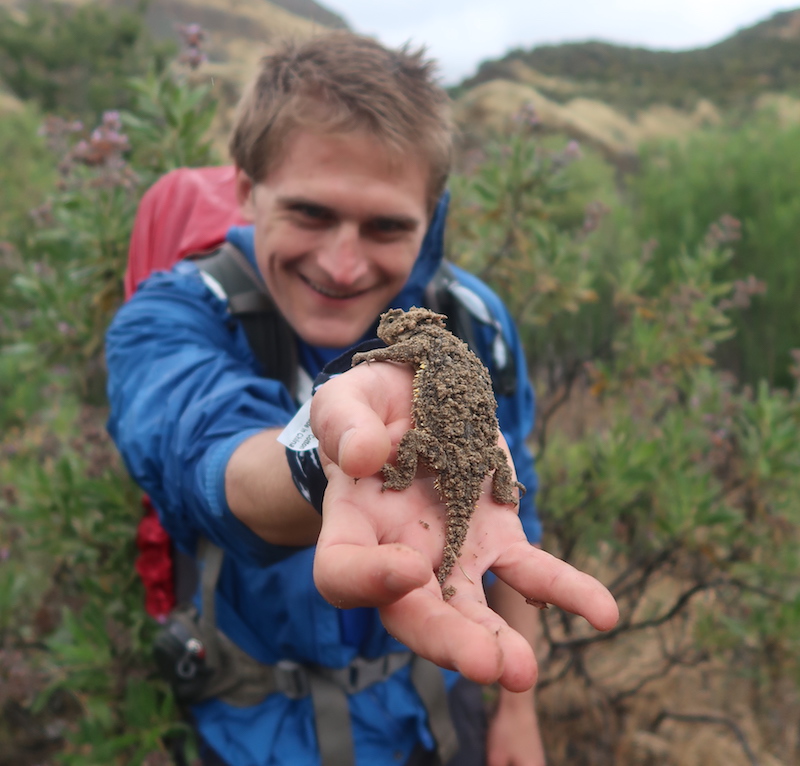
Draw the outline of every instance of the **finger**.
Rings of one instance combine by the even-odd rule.
[[[503,654],[495,634],[485,626],[475,622],[442,600],[437,583],[432,579],[428,586],[411,591],[404,597],[380,610],[381,618],[385,627],[390,633],[413,651],[430,660],[441,667],[457,670],[466,677],[481,684],[492,684],[500,678],[504,669]]]
[[[486,605],[484,598],[475,599],[473,594],[461,590],[447,602],[472,622],[482,626],[495,636],[503,658],[503,670],[497,681],[503,686],[513,692],[527,691],[535,684],[538,674],[538,667],[533,650],[528,640],[510,627],[500,615]]]
[[[344,543],[317,547],[314,562],[314,581],[322,596],[333,605],[340,608],[353,608],[363,606],[384,606],[404,597],[408,592],[418,589],[433,578],[431,561],[421,552],[399,543],[368,546]]]
[[[378,472],[388,457],[391,447],[391,440],[384,421],[358,389],[342,389],[336,386],[337,378],[322,386],[312,401],[311,414],[312,429],[319,441],[321,451],[351,477],[364,477]]]
[[[525,542],[518,542],[508,548],[490,569],[501,579],[527,598],[555,605],[569,612],[583,616],[597,630],[609,630],[617,623],[619,616],[618,606],[610,592],[596,579],[548,553]]]
[[[339,465],[350,477],[361,477],[375,474],[383,465],[389,456],[393,438],[396,442],[410,424],[409,418],[413,375],[409,367],[384,363],[362,365],[328,382],[320,388],[312,401],[311,414],[312,429],[317,436],[324,454]]]

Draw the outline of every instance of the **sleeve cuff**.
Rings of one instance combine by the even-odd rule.
[[[225,492],[225,476],[228,463],[233,453],[245,440],[262,432],[265,428],[255,428],[243,431],[222,441],[213,447],[207,455],[201,478],[202,484],[210,515],[216,523],[211,526],[224,530],[221,536],[216,542],[232,556],[243,559],[250,563],[265,566],[287,558],[303,548],[298,547],[274,545],[261,538],[232,513]]]

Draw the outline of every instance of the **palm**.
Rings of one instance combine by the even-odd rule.
[[[445,536],[446,512],[435,488],[433,477],[420,476],[409,488],[400,492],[392,490],[383,491],[383,479],[379,473],[356,481],[334,466],[328,468],[329,484],[326,494],[326,506],[336,511],[335,537],[332,530],[333,522],[326,524],[322,539],[323,544],[340,543],[367,545],[403,544],[423,553],[432,572],[441,562]],[[488,478],[483,493],[475,509],[459,563],[448,579],[448,584],[456,587],[457,595],[479,594],[482,599],[481,577],[515,545],[528,545],[514,506],[497,504],[492,498]],[[332,517],[326,514],[326,521]]]

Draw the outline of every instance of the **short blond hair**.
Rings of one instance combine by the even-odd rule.
[[[412,154],[422,160],[429,169],[427,205],[431,212],[445,187],[452,163],[453,137],[449,97],[435,79],[435,66],[422,49],[412,51],[407,45],[393,51],[371,39],[348,32],[334,32],[300,43],[291,42],[262,59],[259,72],[241,99],[229,143],[230,153],[235,163],[255,182],[263,181],[276,164],[292,132],[299,128],[313,128],[322,132],[339,133],[366,130],[381,142],[393,158],[400,162]]]

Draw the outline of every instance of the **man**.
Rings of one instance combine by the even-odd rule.
[[[600,630],[612,627],[618,615],[612,597],[598,582],[532,546],[539,538],[531,491],[514,511],[483,493],[456,571],[447,579],[457,594],[445,603],[435,573],[442,556],[443,512],[431,477],[422,475],[404,492],[382,492],[381,468],[410,424],[412,370],[388,363],[363,364],[320,385],[312,401],[311,423],[322,467],[285,449],[278,437],[310,391],[309,382],[333,359],[374,333],[378,316],[388,308],[421,305],[440,264],[452,141],[446,99],[421,53],[389,51],[369,39],[338,32],[265,57],[259,74],[243,99],[231,138],[238,201],[251,226],[232,228],[227,238],[251,260],[292,333],[303,381],[295,395],[256,360],[218,285],[191,262],[147,279],[113,321],[107,340],[111,410],[109,428],[134,478],[148,492],[178,547],[194,555],[203,539],[226,551],[213,602],[217,626],[238,648],[269,669],[290,661],[311,683],[311,694],[273,692],[246,706],[214,698],[191,707],[208,762],[238,766],[311,763],[434,764],[453,755],[434,704],[425,702],[424,657],[447,671],[432,670],[447,685],[462,747],[453,764],[543,764],[544,759],[534,711],[536,609],[524,599],[548,602],[581,614]],[[494,324],[475,328],[479,344],[491,368],[491,339],[500,331],[517,364],[514,391],[497,399],[502,441],[522,482],[532,489],[536,479],[525,441],[533,416],[532,396],[515,330],[499,299],[474,278],[458,270],[458,279],[485,303]],[[466,741],[481,727],[457,712],[475,698],[476,684],[501,684],[485,746]],[[333,670],[375,674],[378,662],[383,669],[371,683],[357,684],[337,703],[318,693]],[[488,607],[481,578],[489,570],[497,577]],[[306,498],[322,498],[320,513]]]

